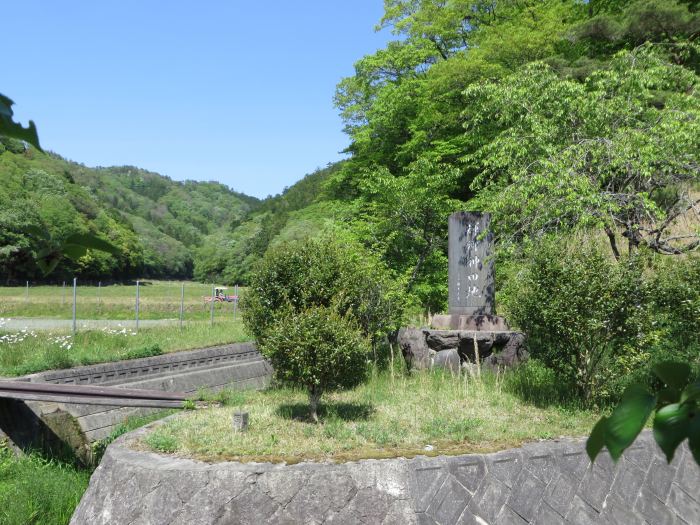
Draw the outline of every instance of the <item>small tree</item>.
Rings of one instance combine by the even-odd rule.
[[[403,312],[400,289],[397,284],[390,280],[382,263],[356,243],[346,239],[343,243],[329,236],[325,236],[286,244],[268,251],[257,269],[251,276],[250,285],[242,303],[243,320],[247,328],[259,343],[263,342],[269,330],[289,314],[296,314],[314,307],[331,307],[342,316],[352,319],[359,327],[363,334],[375,342],[400,326]]]
[[[330,390],[350,388],[361,383],[366,376],[368,358],[370,349],[368,340],[362,334],[356,323],[350,318],[341,316],[331,307],[315,307],[296,313],[291,313],[272,326],[260,347],[261,352],[271,361],[277,379],[283,382],[302,386],[309,392],[309,415],[314,422],[318,422],[318,407],[322,393]]]
[[[318,405],[321,394],[327,390],[351,387],[364,380],[370,343],[376,344],[382,337],[400,326],[402,311],[398,287],[387,278],[385,269],[373,256],[351,241],[341,243],[329,236],[287,244],[267,252],[261,264],[251,277],[251,282],[242,304],[243,318],[247,328],[254,336],[262,352],[272,363],[278,380],[303,386],[309,393],[311,419],[318,421]]]

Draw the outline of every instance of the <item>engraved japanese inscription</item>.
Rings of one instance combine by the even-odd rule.
[[[493,253],[493,236],[489,230],[490,218],[488,213],[466,212],[457,212],[450,215],[448,228],[449,240],[448,250],[449,264],[449,313],[471,315],[493,314],[494,306],[494,266],[492,257]]]

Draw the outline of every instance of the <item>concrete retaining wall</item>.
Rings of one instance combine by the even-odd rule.
[[[137,388],[195,393],[200,389],[216,390],[226,387],[241,388],[262,388],[269,383],[272,370],[252,343],[239,343],[197,350],[172,353],[153,357],[43,372],[18,378],[23,381],[63,384],[123,386],[129,388]],[[46,446],[56,448],[52,441],[68,444],[81,459],[89,460],[90,444],[109,435],[116,426],[127,418],[151,413],[159,409],[20,401],[0,400],[0,425],[15,443],[22,445]]]
[[[493,454],[410,459],[366,460],[341,464],[304,463],[293,465],[222,463],[211,464],[131,450],[129,443],[149,430],[147,426],[113,443],[90,481],[90,485],[72,519],[71,525],[167,524],[330,523],[355,524],[554,524],[700,524],[700,470],[684,444],[672,464],[668,466],[647,431],[615,466],[606,455],[590,466],[581,440],[542,442]]]

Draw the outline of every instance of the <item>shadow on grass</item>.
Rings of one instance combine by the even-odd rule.
[[[320,420],[337,418],[346,421],[363,421],[367,420],[374,414],[375,410],[374,405],[367,403],[337,403],[333,402],[327,403],[322,402],[319,408],[318,413]],[[290,404],[282,404],[276,410],[277,415],[286,419],[304,421],[310,421],[309,414],[309,405],[305,403],[294,403]]]
[[[544,409],[554,407],[577,410],[584,409],[585,405],[577,396],[574,386],[569,384],[557,375],[554,371],[535,359],[531,360],[505,373],[503,385],[504,389],[517,397],[523,402]]]

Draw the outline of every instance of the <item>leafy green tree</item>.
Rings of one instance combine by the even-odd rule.
[[[409,167],[405,176],[394,176],[385,167],[364,173],[360,183],[363,206],[362,219],[356,223],[356,228],[361,237],[376,251],[381,253],[388,266],[400,276],[407,293],[418,293],[420,303],[436,312],[446,300],[445,278],[442,283],[433,280],[435,266],[446,266],[447,217],[460,206],[460,202],[448,196],[450,191],[456,188],[460,175],[458,170],[422,158]],[[419,286],[427,280],[429,285],[427,289]],[[437,277],[445,277],[443,273],[437,273]]]
[[[700,181],[700,101],[697,77],[692,71],[672,63],[652,47],[645,46],[630,52],[621,52],[610,63],[608,69],[595,73],[583,83],[560,78],[545,64],[535,63],[497,83],[485,82],[468,88],[465,124],[475,150],[464,159],[480,174],[472,186],[479,194],[470,204],[473,209],[488,209],[494,213],[494,224],[502,240],[516,241],[523,238],[535,238],[547,232],[570,230],[579,227],[598,227],[606,232],[614,255],[620,257],[619,234],[626,238],[630,250],[645,246],[658,253],[679,254],[700,248],[700,232],[692,226],[679,232],[680,220],[700,213],[700,199],[692,196],[692,187]]]
[[[318,422],[318,409],[321,396],[324,392],[340,389],[350,388],[361,383],[366,377],[370,347],[368,339],[364,336],[353,318],[348,315],[343,317],[334,308],[318,306],[295,312],[289,312],[270,328],[260,346],[261,352],[270,360],[278,380],[305,388],[309,396],[309,415],[314,422]]]

